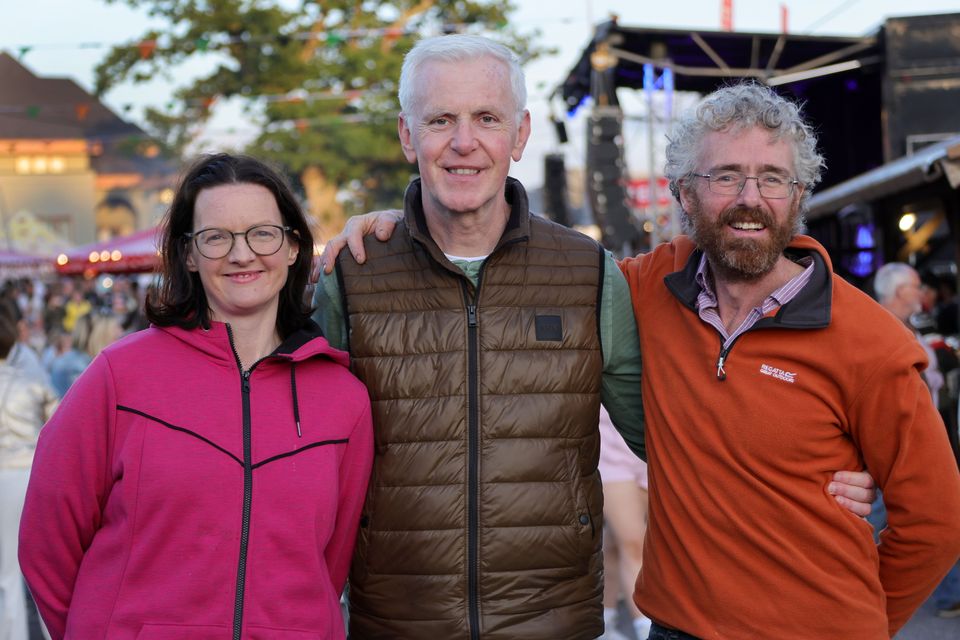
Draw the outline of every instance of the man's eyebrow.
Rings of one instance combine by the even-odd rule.
[[[436,107],[425,107],[420,110],[421,117],[425,119],[431,119],[440,116],[448,116],[457,117],[457,111],[438,106]],[[510,111],[496,105],[482,105],[470,110],[471,116],[476,116],[484,114],[489,114],[502,116]]]
[[[784,167],[776,165],[767,164],[762,166],[758,171],[758,173],[772,173],[784,176],[789,176],[790,172]]]
[[[714,173],[720,171],[738,171],[746,174],[746,172],[742,164],[736,163],[724,163],[726,164],[716,165],[708,169],[708,173]],[[789,176],[790,172],[785,168],[780,166],[769,164],[761,166],[757,171],[758,174],[765,173],[773,173],[784,176]]]
[[[708,169],[708,173],[712,173],[720,171],[743,171],[742,165],[735,163],[728,163],[724,164],[718,165],[713,166]]]
[[[446,116],[451,115],[448,111],[441,108],[425,108],[420,111],[420,118],[427,121],[440,116]]]

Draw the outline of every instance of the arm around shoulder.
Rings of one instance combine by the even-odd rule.
[[[317,324],[330,345],[341,350],[346,350],[348,346],[346,321],[341,293],[336,273],[329,274],[321,272],[314,293],[313,304],[314,310],[313,319]]]

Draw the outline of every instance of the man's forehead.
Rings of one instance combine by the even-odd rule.
[[[755,126],[737,130],[731,129],[707,132],[700,143],[699,156],[700,164],[712,167],[777,167],[793,171],[795,164],[795,149],[793,141],[787,137],[779,136],[764,127]]]

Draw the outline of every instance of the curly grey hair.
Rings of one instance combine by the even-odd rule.
[[[508,69],[511,89],[515,103],[515,111],[518,123],[526,107],[527,94],[525,84],[525,77],[518,57],[510,48],[484,37],[467,34],[452,34],[422,39],[404,57],[399,83],[398,96],[402,112],[412,114],[419,101],[416,95],[416,78],[422,65],[430,61],[453,62],[469,61],[488,56],[501,61]]]
[[[665,172],[672,193],[678,200],[683,180],[696,171],[703,138],[711,131],[727,131],[735,133],[751,127],[760,126],[767,128],[775,139],[787,138],[794,143],[796,178],[805,188],[800,204],[800,212],[804,212],[813,188],[820,180],[825,161],[817,150],[817,141],[811,126],[805,121],[797,105],[776,93],[773,89],[754,82],[745,82],[719,89],[705,97],[696,108],[677,121],[667,139]]]

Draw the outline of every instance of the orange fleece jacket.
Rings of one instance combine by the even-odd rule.
[[[704,639],[808,638],[871,639],[892,637],[930,593],[960,553],[960,479],[941,420],[920,375],[927,358],[912,334],[886,310],[834,274],[823,247],[800,235],[787,251],[815,257],[814,277],[793,301],[766,317],[734,343],[725,362],[726,380],[718,380],[716,365],[722,341],[717,331],[697,317],[694,244],[684,236],[621,265],[630,285],[641,340],[650,494],[650,523],[634,598],[639,608],[656,621]],[[870,524],[839,506],[826,489],[835,470],[861,470],[865,464],[883,490],[890,521],[879,546],[873,543]]]

